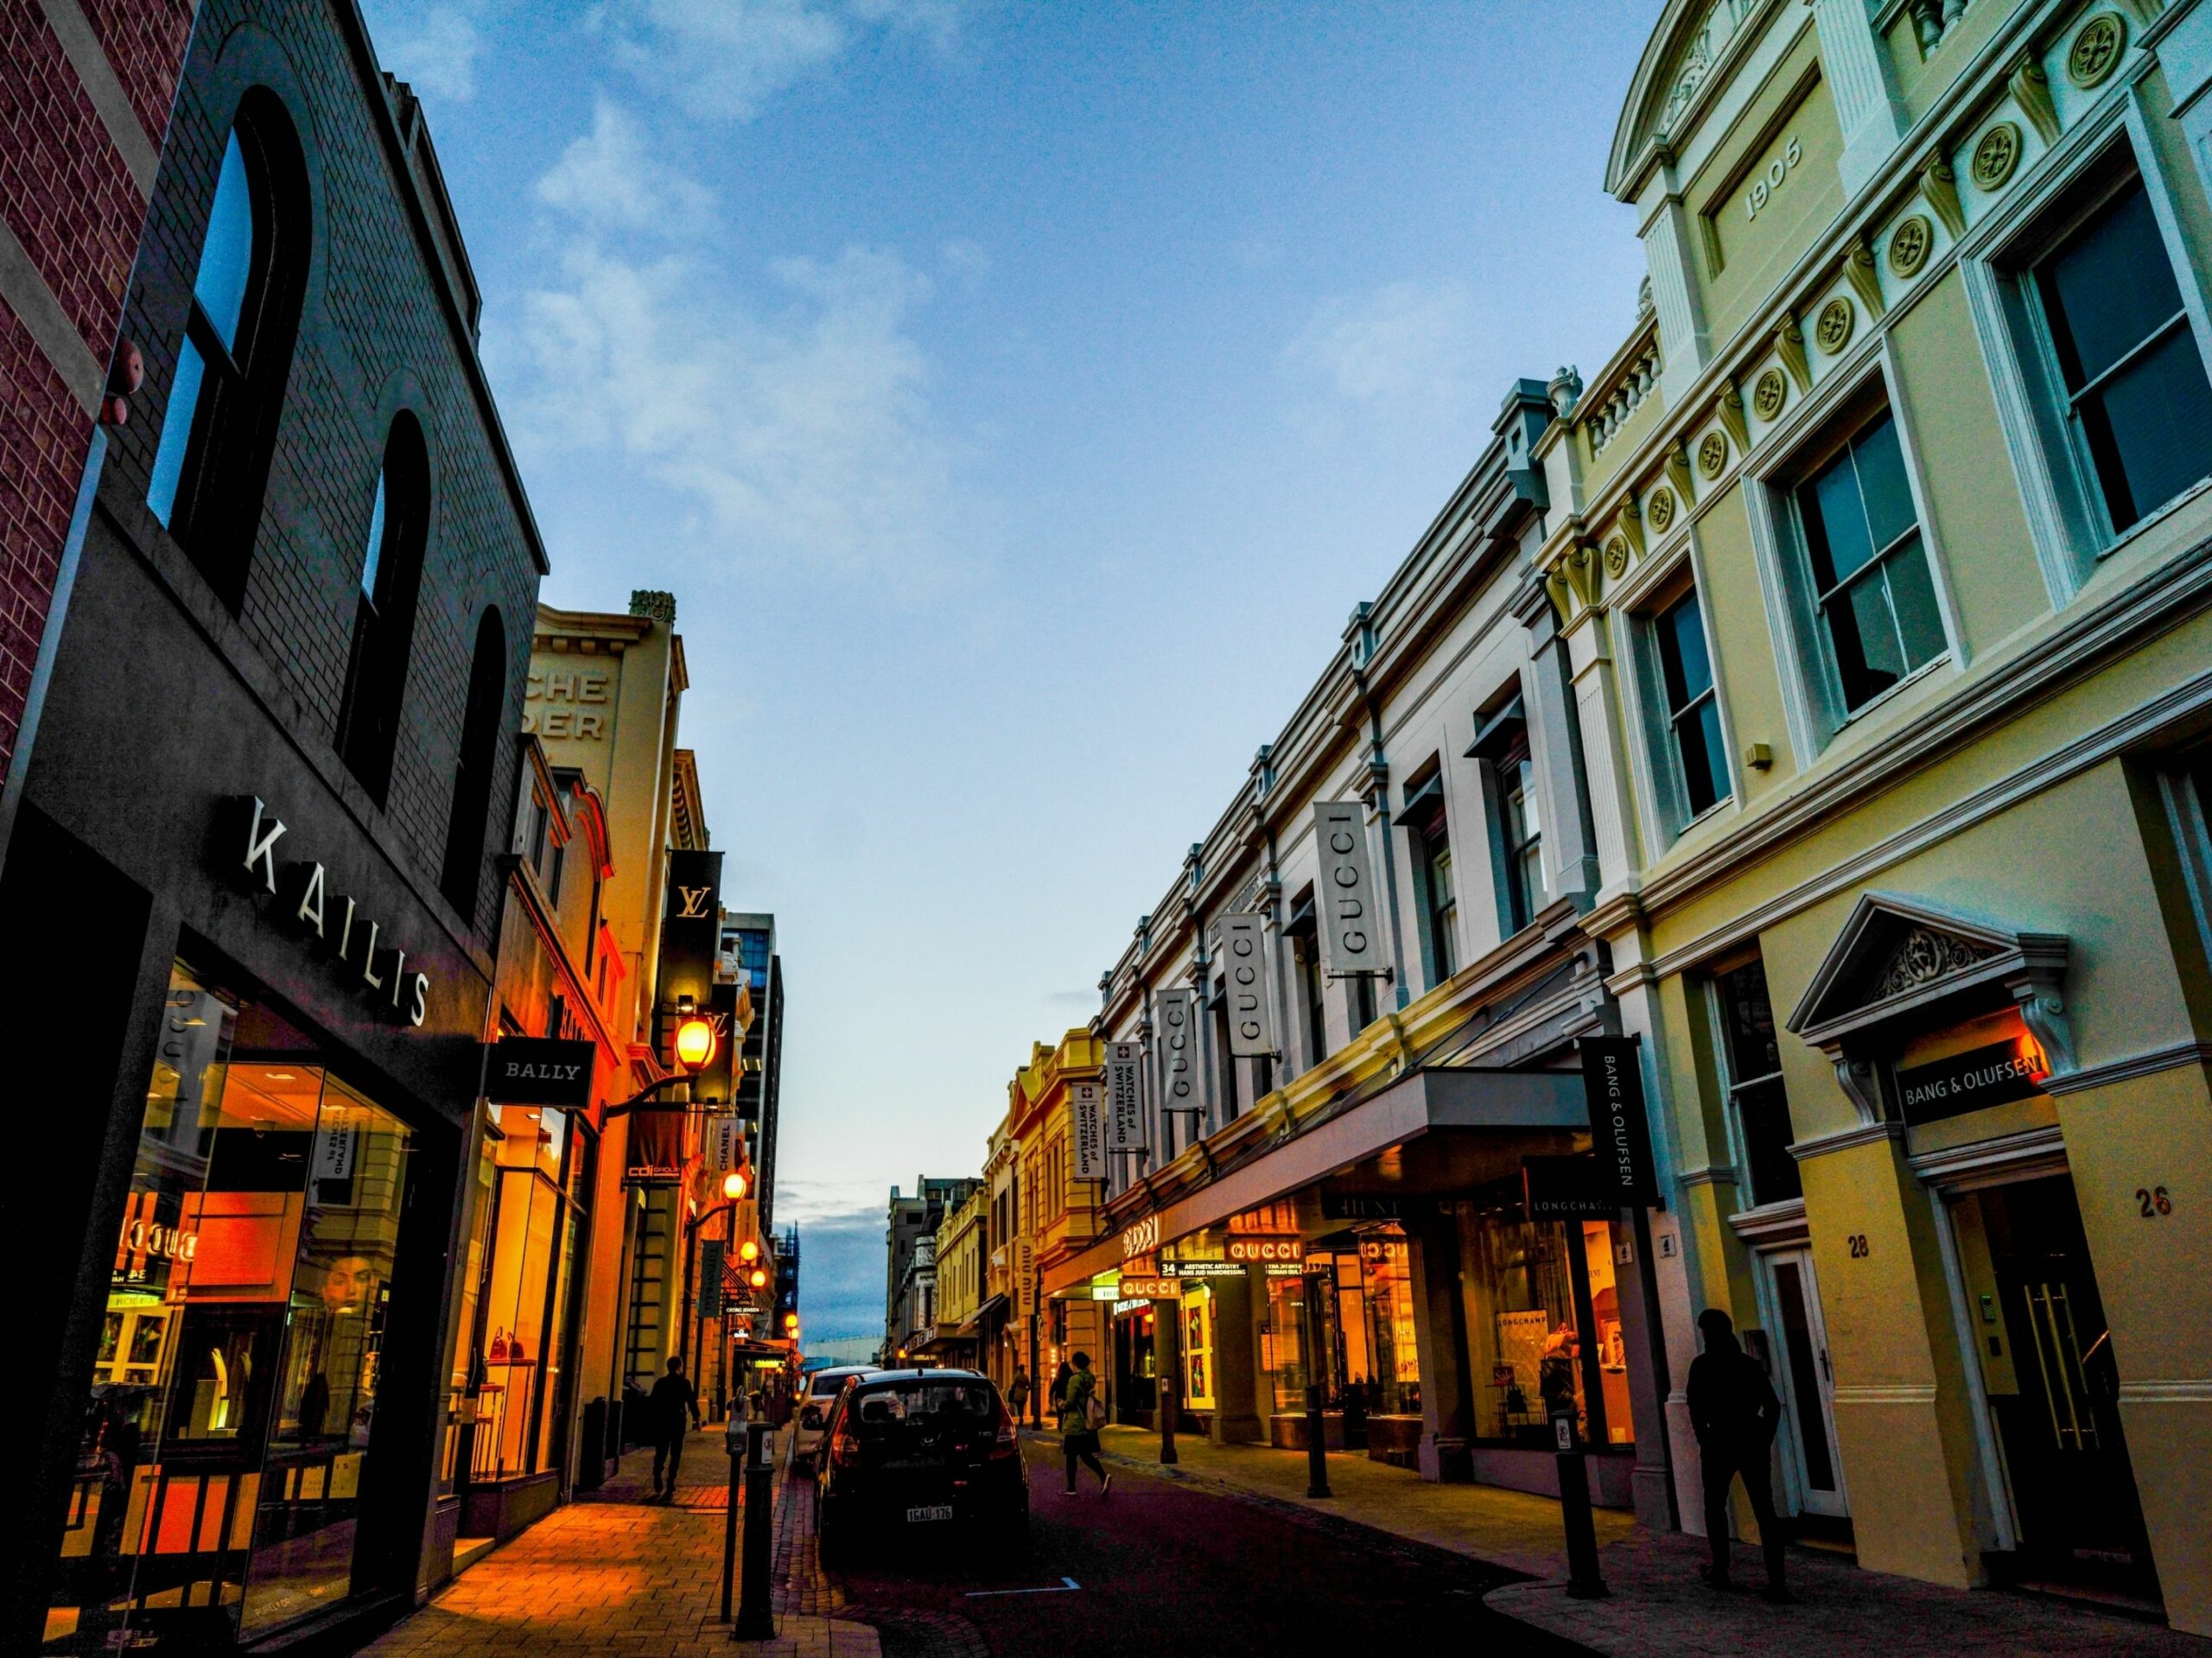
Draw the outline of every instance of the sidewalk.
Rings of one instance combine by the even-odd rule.
[[[1714,1593],[1696,1578],[1707,1550],[1701,1538],[1641,1530],[1627,1514],[1601,1510],[1594,1515],[1609,1599],[1569,1600],[1559,1503],[1555,1500],[1476,1485],[1433,1483],[1355,1452],[1328,1456],[1332,1499],[1306,1498],[1306,1453],[1256,1446],[1223,1446],[1179,1434],[1177,1467],[1159,1467],[1157,1434],[1116,1426],[1102,1431],[1103,1453],[1121,1466],[1283,1503],[1526,1572],[1530,1580],[1493,1590],[1484,1599],[1503,1614],[1615,1658],[1674,1658],[1674,1655],[1710,1653],[1767,1658],[1957,1658],[1960,1654],[2024,1658],[2056,1654],[2103,1658],[2212,1658],[2212,1643],[2139,1622],[2003,1591],[1954,1591],[1868,1570],[1826,1552],[1795,1547],[1788,1565],[1801,1605],[1770,1607],[1751,1592]],[[1737,1577],[1755,1585],[1764,1580],[1757,1549],[1736,1547]]]
[[[767,1658],[880,1658],[877,1633],[866,1625],[819,1615],[832,1609],[836,1597],[811,1566],[810,1547],[801,1549],[790,1502],[778,1502],[776,1640],[734,1644],[719,1615],[728,1460],[718,1429],[688,1439],[675,1505],[650,1504],[652,1452],[631,1452],[606,1487],[556,1512],[482,1560],[365,1651],[379,1658],[507,1658],[525,1650],[534,1658],[694,1657],[735,1653]]]

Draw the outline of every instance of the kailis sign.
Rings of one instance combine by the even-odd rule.
[[[368,913],[353,896],[336,892],[322,862],[283,860],[281,843],[289,829],[257,797],[241,797],[232,803],[235,829],[244,833],[228,844],[247,883],[278,900],[272,907],[280,920],[314,940],[350,973],[361,994],[385,1016],[419,1028],[425,1021],[431,982],[426,973],[408,970],[408,951],[385,937],[383,924]]]

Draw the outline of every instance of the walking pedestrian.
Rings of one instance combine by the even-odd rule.
[[[1785,1583],[1784,1539],[1772,1500],[1769,1457],[1781,1417],[1781,1404],[1764,1367],[1740,1349],[1727,1313],[1711,1307],[1698,1316],[1705,1350],[1693,1360],[1687,1382],[1687,1403],[1701,1456],[1704,1510],[1712,1560],[1700,1569],[1700,1577],[1714,1589],[1730,1588],[1729,1493],[1733,1479],[1742,1477],[1760,1532],[1767,1579],[1763,1598],[1783,1604],[1795,1600]]]
[[[1018,1423],[1021,1418],[1032,1391],[1032,1382],[1025,1367],[1018,1365],[1006,1393],[1010,1413]]]
[[[687,1420],[692,1428],[702,1425],[696,1391],[684,1375],[681,1357],[671,1356],[666,1362],[666,1374],[656,1382],[649,1399],[655,1435],[654,1495],[651,1501],[672,1502],[682,1458]]]
[[[1067,1496],[1076,1496],[1077,1462],[1088,1466],[1099,1478],[1101,1496],[1110,1495],[1111,1477],[1099,1459],[1100,1435],[1106,1416],[1103,1403],[1096,1396],[1096,1381],[1087,1354],[1077,1352],[1071,1356],[1072,1368],[1064,1389],[1056,1380],[1055,1387],[1065,1457]]]
[[[1074,1374],[1071,1365],[1064,1359],[1059,1364],[1046,1399],[1047,1408],[1057,1416],[1063,1406],[1069,1384]]]

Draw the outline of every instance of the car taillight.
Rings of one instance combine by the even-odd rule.
[[[996,1433],[990,1456],[994,1459],[1018,1455],[1019,1449],[1016,1426],[1002,1401],[998,1406]]]
[[[856,1466],[860,1460],[860,1448],[856,1437],[849,1433],[842,1432],[833,1439],[830,1449],[830,1458],[834,1466],[850,1467]]]

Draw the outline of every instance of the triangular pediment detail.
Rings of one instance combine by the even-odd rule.
[[[2068,949],[2065,936],[2012,931],[1899,895],[1870,892],[1861,897],[1786,1025],[1789,1030],[1822,1046],[1846,1032],[1976,986],[2063,973]]]

